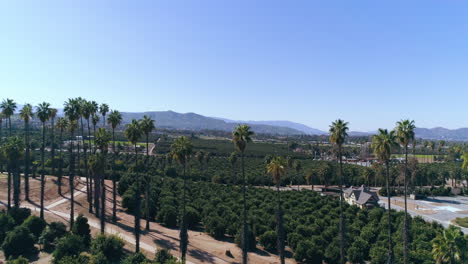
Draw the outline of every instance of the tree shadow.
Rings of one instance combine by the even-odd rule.
[[[202,262],[214,263],[215,262],[213,256],[210,254],[204,251],[197,249],[189,249],[188,252],[191,256],[201,261]]]

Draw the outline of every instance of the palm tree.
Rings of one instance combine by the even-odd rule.
[[[54,108],[50,108],[50,114],[49,118],[51,121],[51,151],[52,169],[52,175],[55,175],[55,120],[57,113],[58,110]]]
[[[176,139],[171,146],[171,153],[174,159],[178,161],[182,165],[183,169],[183,192],[182,205],[183,209],[181,219],[180,239],[180,243],[181,255],[182,263],[185,263],[186,258],[186,254],[188,243],[188,238],[186,218],[186,166],[189,158],[192,153],[193,146],[190,140],[187,137],[183,136]]]
[[[432,242],[433,249],[432,250],[433,257],[437,264],[452,264],[463,263],[463,255],[467,250],[464,240],[463,234],[459,228],[451,225],[450,224],[449,228],[445,229],[434,238]]]
[[[74,223],[74,183],[75,167],[75,163],[73,151],[73,143],[74,133],[78,127],[77,121],[79,117],[78,103],[76,99],[69,99],[65,104],[64,110],[65,114],[68,119],[68,128],[70,133],[69,156],[69,175],[70,197],[70,231],[73,227]]]
[[[249,129],[251,128],[247,125],[243,124],[244,125],[238,125],[232,133],[232,140],[234,144],[236,149],[241,155],[241,163],[243,183],[243,221],[242,240],[241,245],[242,243],[242,263],[246,264],[248,260],[247,257],[247,252],[248,248],[247,241],[248,243],[247,237],[248,233],[247,218],[246,190],[245,166],[244,165],[244,152],[246,148],[248,142],[252,142],[252,137],[255,133]]]
[[[59,142],[60,154],[59,159],[58,178],[58,191],[59,195],[62,195],[62,189],[63,167],[63,154],[62,156],[63,149],[62,151],[63,145],[63,132],[67,130],[68,126],[68,121],[66,118],[60,117],[57,121],[56,128],[60,129],[59,130]]]
[[[43,102],[37,106],[37,110],[36,114],[37,116],[40,120],[42,124],[42,137],[41,158],[42,167],[41,174],[41,184],[40,205],[40,218],[44,220],[44,201],[45,179],[45,132],[46,134],[45,127],[45,123],[50,117],[50,111],[51,113],[50,105],[49,103]]]
[[[93,126],[93,135],[95,138],[96,131],[96,127],[99,121],[100,120],[98,115],[94,113],[93,112],[91,119]],[[96,145],[94,148],[94,154],[96,151]]]
[[[29,201],[29,176],[30,156],[30,152],[29,123],[33,116],[33,108],[31,104],[25,104],[21,110],[20,113],[20,117],[24,122],[25,128],[24,126],[25,132],[25,139],[24,141],[26,146],[25,159],[24,167],[25,167],[24,175],[25,187],[24,185],[25,193],[25,200]],[[0,126],[1,128],[1,123]]]
[[[296,171],[297,185],[298,191],[299,189],[299,181],[300,177],[299,175],[302,170],[302,165],[300,161],[299,160],[295,160],[293,166],[294,170]]]
[[[8,166],[9,170],[13,175],[13,192],[14,208],[19,208],[20,200],[20,171],[19,173],[20,165],[20,159],[22,158],[24,149],[23,142],[17,137],[11,137],[7,143],[2,147],[4,157],[8,160]],[[10,193],[10,186],[9,184],[8,192]]]
[[[282,214],[280,194],[280,185],[281,179],[287,172],[288,167],[287,160],[281,157],[274,157],[267,166],[267,172],[273,176],[273,181],[276,185],[277,191],[277,199],[278,203],[277,214],[277,245],[278,251],[280,258],[281,264],[285,264],[284,249],[283,227]]]
[[[415,127],[414,121],[407,120],[404,120],[397,122],[396,132],[397,134],[397,140],[399,144],[403,146],[405,153],[404,178],[404,209],[405,213],[404,224],[404,264],[408,264],[408,251],[409,247],[408,243],[409,243],[408,239],[409,229],[408,224],[407,201],[407,188],[408,166],[408,147],[412,140],[414,140],[415,135],[414,131]]]
[[[107,104],[103,103],[104,104],[101,104],[99,108],[99,112],[100,112],[103,118],[103,125],[105,128],[106,122],[106,118],[105,118],[107,113],[109,112],[109,106]]]
[[[430,158],[431,163],[433,160],[434,162],[434,154],[433,156],[435,149],[435,143],[434,141],[430,141],[429,146],[432,152]]]
[[[195,155],[195,157],[200,166],[200,178],[202,178],[203,172],[203,165],[205,158],[205,153],[202,151],[198,151]]]
[[[0,107],[4,116],[4,117],[8,119],[9,134],[10,138],[12,136],[11,117],[14,113],[16,109],[17,106],[15,102],[11,99],[5,99],[0,105]]]
[[[112,219],[115,223],[117,219],[116,214],[116,181],[114,173],[115,159],[116,154],[115,137],[115,129],[121,124],[122,120],[122,116],[120,112],[116,110],[114,110],[110,112],[107,122],[111,125],[112,131],[112,145],[113,155],[112,168],[111,166],[112,172],[113,196],[113,210]]]
[[[140,129],[140,124],[137,120],[133,119],[132,123],[128,124],[125,130],[125,135],[129,142],[134,146],[135,156],[135,166],[137,166],[138,153],[137,150],[137,143],[140,138],[142,134],[141,127]],[[141,204],[140,197],[140,180],[137,173],[135,181],[136,187],[135,198],[136,202],[135,211],[134,231],[136,242],[136,249],[135,247],[136,252],[139,252],[140,246],[139,248],[140,230],[140,213],[141,207],[140,202]]]
[[[339,172],[340,172],[339,176],[340,196],[340,256],[341,264],[345,264],[345,232],[344,230],[345,226],[345,222],[343,212],[343,180],[342,151],[342,147],[344,143],[347,136],[348,127],[348,123],[340,119],[339,119],[332,123],[329,130],[330,136],[330,142],[335,145],[338,149],[337,153],[339,161],[340,167]]]
[[[392,151],[397,148],[398,148],[397,137],[395,134],[395,131],[390,131],[389,133],[387,129],[379,129],[378,134],[373,136],[372,146],[375,155],[381,162],[385,164],[386,170],[386,186],[388,201],[388,234],[389,238],[388,251],[388,259],[387,263],[392,264],[393,262],[393,251],[391,233],[392,235],[391,218],[391,203],[390,199],[391,195],[390,190],[390,182],[389,163],[391,156]]]
[[[149,117],[145,115],[144,116],[142,120],[140,120],[140,127],[142,131],[146,138],[146,159],[145,163],[146,171],[145,194],[145,200],[146,222],[145,231],[149,231],[150,227],[149,220],[149,209],[150,191],[149,193],[150,188],[151,180],[150,176],[148,172],[149,168],[149,135],[155,128],[154,120],[153,120]],[[104,118],[105,114],[103,114]]]
[[[101,202],[101,206],[100,211],[101,233],[103,234],[105,230],[105,202],[106,198],[105,193],[106,193],[105,182],[105,178],[106,156],[108,151],[108,147],[111,139],[111,134],[104,128],[99,128],[96,134],[95,143],[100,151],[98,160],[100,164],[99,169],[100,167],[99,179],[95,179],[100,182]]]
[[[78,105],[80,119],[81,131],[84,159],[85,173],[84,171],[86,182],[87,197],[88,205],[88,209],[89,213],[93,213],[93,181],[89,174],[88,156],[88,146],[91,150],[91,146],[89,132],[90,127],[89,126],[89,120],[92,109],[93,110],[90,102],[82,98],[78,98],[79,107]],[[88,133],[88,145],[85,141],[86,137],[84,131],[83,117],[87,121]],[[98,216],[98,212],[96,212],[96,216]]]
[[[236,152],[232,152],[229,157],[229,161],[231,165],[232,169],[232,176],[234,185],[238,184],[237,183],[236,170],[236,165],[238,156]]]

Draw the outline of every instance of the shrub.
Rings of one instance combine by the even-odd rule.
[[[90,228],[89,224],[88,223],[88,219],[81,214],[77,217],[72,229],[72,233],[79,236],[83,239],[84,246],[87,248],[89,247],[91,239]]]
[[[122,197],[122,206],[123,208],[127,208],[127,212],[131,214],[133,214],[136,206],[136,198],[135,200],[136,194],[135,189],[132,185],[128,190],[126,190]]]
[[[31,214],[31,210],[27,208],[13,208],[9,210],[8,214],[14,219],[15,223],[15,225],[21,225]]]
[[[387,190],[386,188],[382,188],[378,191],[379,195],[386,197],[387,195]],[[391,196],[392,197],[397,195],[394,189],[390,188],[390,192]]]
[[[13,229],[15,225],[15,221],[14,220],[11,216],[4,213],[0,213],[0,244],[3,243],[4,240],[7,232]]]
[[[224,223],[223,219],[222,219],[218,216],[209,216],[205,221],[205,228],[208,233],[208,234],[217,239],[223,238],[226,232],[226,226]]]
[[[186,222],[188,226],[189,230],[191,228],[194,228],[200,221],[200,216],[198,212],[194,208],[189,206],[189,207],[186,208]]]
[[[98,253],[91,256],[90,264],[110,264],[109,260],[107,258],[102,252],[98,252]]]
[[[266,250],[270,252],[275,252],[276,249],[277,235],[275,231],[267,231],[259,237],[259,244],[263,246],[265,249]]]
[[[48,250],[52,248],[53,243],[55,243],[56,239],[63,237],[67,232],[66,230],[66,226],[61,222],[52,222],[42,233],[39,239],[39,243],[43,245],[44,249]]]
[[[59,261],[63,258],[69,256],[75,257],[79,256],[81,252],[85,251],[85,246],[82,237],[78,235],[72,234],[70,234],[58,240],[57,243],[56,248],[52,255],[53,255],[55,262]]]
[[[37,253],[37,249],[34,246],[34,236],[30,233],[28,229],[22,226],[16,226],[12,231],[8,232],[4,241],[2,245],[2,248],[6,257],[9,258],[10,256],[14,257],[23,256],[29,256]]]
[[[255,236],[251,230],[252,229],[248,228],[247,233],[247,239],[246,241],[247,245],[247,249],[248,251],[252,251],[256,249],[256,240]],[[243,233],[242,231],[243,229],[242,224],[238,232],[235,237],[235,243],[236,243],[238,247],[242,248],[242,239]]]
[[[300,242],[299,241],[294,257],[296,261],[301,262],[315,264],[321,264],[323,259],[323,254],[320,249],[319,245],[315,245],[312,241],[308,240],[304,240]]]
[[[165,249],[158,249],[155,255],[155,262],[162,264],[164,264],[170,261],[176,260],[176,258],[170,254],[169,250]]]
[[[47,224],[44,220],[34,215],[30,215],[22,224],[22,226],[26,227],[34,236],[36,240],[36,242],[39,238],[39,237],[43,231]]]
[[[20,256],[16,259],[7,261],[7,264],[28,264],[29,262],[30,261],[22,256]]]
[[[109,262],[115,262],[121,259],[124,243],[122,239],[114,235],[98,235],[91,243],[91,252],[93,255],[97,255],[101,252]]]
[[[90,260],[88,256],[84,255],[79,255],[77,256],[66,256],[59,260],[60,261],[55,261],[56,264],[86,264],[90,263]]]
[[[177,213],[176,209],[172,206],[163,206],[159,211],[157,217],[158,221],[162,223],[166,226],[170,228],[176,227],[177,225]]]
[[[147,260],[146,258],[142,253],[138,252],[140,253],[135,253],[130,255],[124,259],[121,263],[122,264],[137,264],[148,263],[146,262]]]

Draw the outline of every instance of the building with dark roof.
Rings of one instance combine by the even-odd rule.
[[[366,208],[371,208],[379,205],[378,204],[379,198],[376,192],[370,190],[369,188],[362,185],[362,186],[358,188],[352,187],[348,188],[343,191],[344,198],[347,203],[351,205],[355,205],[361,208],[361,209]]]

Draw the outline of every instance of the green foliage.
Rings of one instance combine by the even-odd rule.
[[[7,232],[13,229],[15,225],[15,221],[14,220],[11,216],[6,214],[2,212],[1,214],[0,212],[0,244],[3,243],[4,240]]]
[[[176,227],[177,225],[177,209],[172,206],[165,205],[167,206],[163,206],[157,215],[157,220],[166,226],[170,228]]]
[[[31,214],[31,210],[28,208],[12,208],[8,213],[14,220],[15,221],[15,225],[21,225]]]
[[[91,245],[91,252],[93,255],[97,255],[100,253],[102,253],[107,261],[111,263],[118,261],[122,257],[124,243],[122,239],[114,235],[99,235],[94,239],[92,240]]]
[[[259,244],[263,246],[265,249],[266,250],[270,252],[275,252],[277,249],[277,235],[275,231],[266,231],[266,232],[259,236]]]
[[[226,226],[223,219],[221,217],[217,216],[210,216],[206,218],[205,219],[205,230],[208,234],[217,239],[223,238],[226,232]]]
[[[80,255],[76,256],[66,256],[57,261],[54,261],[55,264],[86,264],[90,263],[90,259],[88,256],[84,255]]]
[[[178,259],[176,258],[170,254],[169,250],[165,249],[158,249],[155,255],[155,259],[153,260],[157,263],[164,264],[171,262],[174,262]]]
[[[49,225],[48,225],[42,233],[39,239],[39,243],[43,245],[46,250],[48,250],[52,248],[54,243],[55,243],[56,239],[63,237],[67,232],[66,230],[66,226],[61,222],[53,222]]]
[[[186,225],[187,223],[188,228],[194,228],[200,221],[200,216],[197,210],[190,206],[189,205],[186,209]]]
[[[248,228],[246,243],[247,245],[247,250],[250,251],[254,251],[256,248],[256,239],[254,234],[251,230],[251,228]],[[235,242],[238,247],[242,248],[242,235],[243,237],[242,226],[238,231],[235,237]]]
[[[121,263],[122,264],[137,264],[148,263],[146,257],[141,253],[135,253],[126,257]]]
[[[83,237],[73,234],[71,234],[59,239],[57,242],[56,248],[52,255],[53,255],[55,263],[56,263],[61,260],[65,257],[75,257],[79,256],[81,252],[85,251],[85,247]]]
[[[85,248],[88,248],[90,244],[91,238],[90,227],[88,223],[88,219],[84,216],[81,213],[77,218],[73,226],[72,233],[82,238]]]
[[[29,231],[26,227],[20,226],[16,226],[12,231],[8,232],[4,241],[2,245],[2,248],[6,257],[9,258],[10,256],[14,257],[23,256],[30,256],[37,253],[37,250],[34,245],[34,237]]]
[[[23,256],[19,256],[18,258],[11,260],[7,261],[7,264],[26,264],[30,263],[28,259],[24,258]]]
[[[39,237],[45,228],[47,224],[44,220],[34,215],[30,215],[22,224],[22,226],[26,227],[34,236],[36,241],[40,238]]]

